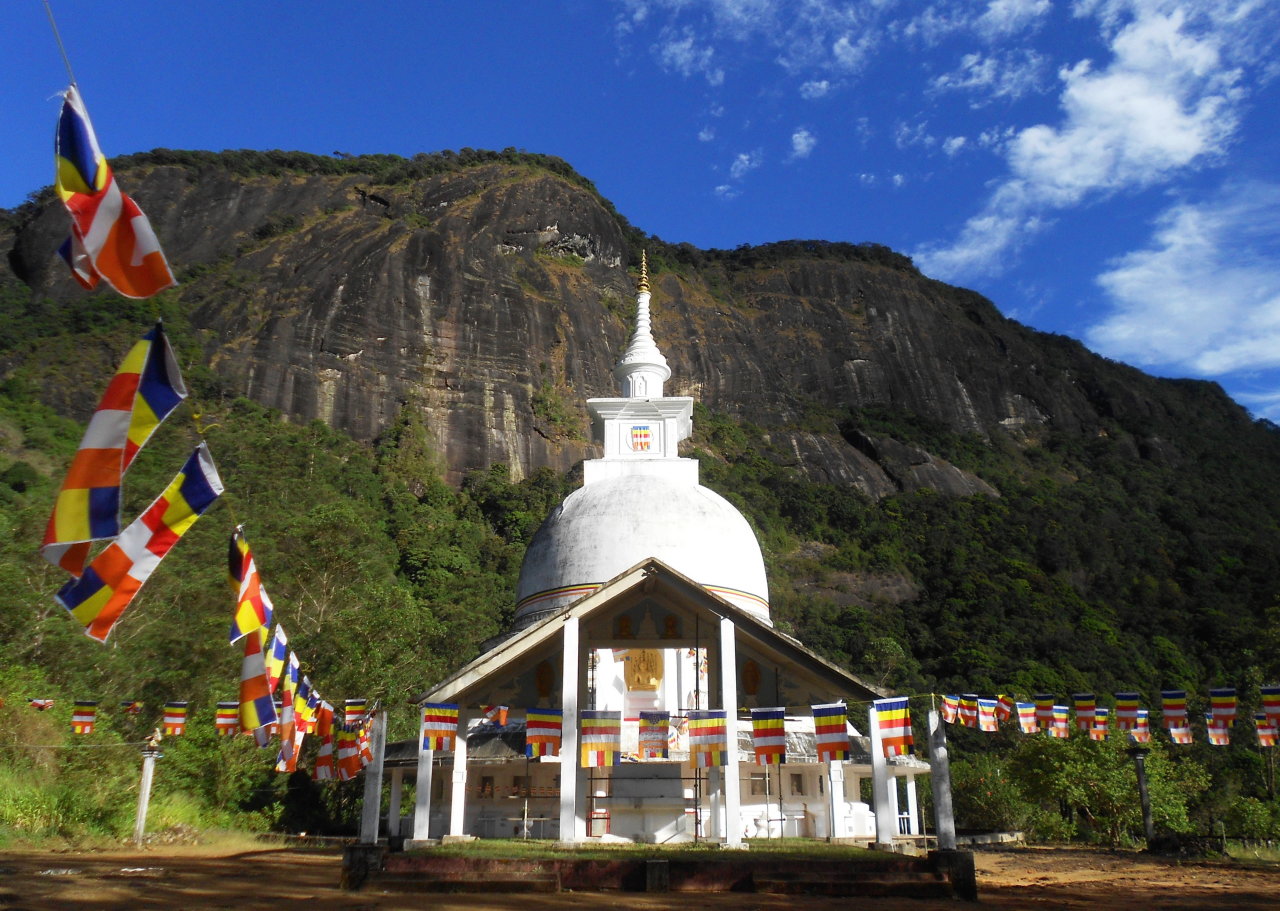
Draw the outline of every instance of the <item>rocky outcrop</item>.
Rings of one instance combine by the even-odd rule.
[[[303,421],[320,419],[365,440],[376,438],[403,406],[421,408],[453,480],[469,469],[505,461],[517,478],[543,465],[564,471],[591,454],[583,399],[615,394],[610,370],[626,339],[634,294],[638,236],[584,183],[527,163],[495,161],[384,186],[361,174],[238,175],[220,167],[140,164],[120,176],[148,213],[182,282],[177,291],[202,341],[204,358],[228,388]],[[872,497],[928,486],[950,494],[996,493],[988,485],[929,453],[881,435],[802,430],[807,415],[878,406],[921,416],[957,432],[1031,439],[1051,431],[1094,436],[1119,422],[1134,428],[1148,451],[1177,458],[1157,430],[1183,407],[1187,390],[1096,357],[1071,340],[1039,334],[1004,318],[983,297],[927,279],[902,258],[812,251],[802,244],[779,244],[736,254],[663,248],[652,277],[654,332],[674,372],[667,393],[692,395],[712,410],[733,414],[766,428],[775,451],[792,454],[796,470],[813,479],[854,486]],[[83,293],[66,278],[54,252],[66,229],[64,213],[51,204],[26,206],[12,232],[11,269],[39,296],[67,297]],[[94,402],[88,389],[76,406],[86,415]]]

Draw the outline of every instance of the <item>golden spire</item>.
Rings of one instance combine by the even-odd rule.
[[[649,292],[650,290],[648,279],[647,264],[647,251],[642,250],[641,273],[637,288],[637,292]]]

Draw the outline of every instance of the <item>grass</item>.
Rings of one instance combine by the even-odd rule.
[[[718,843],[707,843],[667,845],[617,844],[568,847],[553,841],[512,839],[508,840],[483,840],[418,849],[431,855],[489,859],[552,860],[561,859],[592,860],[632,860],[661,859],[683,861],[741,860],[745,856],[737,852],[724,850]],[[749,857],[796,861],[835,860],[853,863],[877,861],[901,856],[852,845],[834,844],[803,839],[747,839]]]

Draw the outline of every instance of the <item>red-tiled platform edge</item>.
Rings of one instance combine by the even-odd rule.
[[[972,855],[966,852],[934,851],[927,856],[872,860],[862,863],[819,860],[808,861],[755,859],[744,853],[721,859],[689,860],[509,860],[438,856],[425,852],[390,853],[380,847],[352,846],[344,856],[343,884],[345,888],[403,892],[607,891],[756,892],[842,896],[882,896],[951,897],[977,900]]]

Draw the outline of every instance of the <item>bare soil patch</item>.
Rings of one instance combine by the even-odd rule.
[[[854,906],[871,911],[956,911],[963,902],[894,898],[840,899],[734,893],[716,894],[585,893],[485,895],[421,895],[384,893],[371,889],[347,893],[338,888],[341,860],[339,851],[278,848],[241,851],[175,844],[150,850],[88,853],[15,850],[0,853],[0,909],[6,911],[134,911],[140,909],[275,911],[285,907],[304,907],[309,911],[418,911],[538,911],[607,908],[613,911],[656,911],[669,908],[746,911],[843,911]],[[978,852],[979,907],[1002,909],[1040,908],[1187,911],[1194,909],[1275,909],[1280,903],[1280,865],[1169,860],[1136,853],[1067,848],[1028,848]]]

